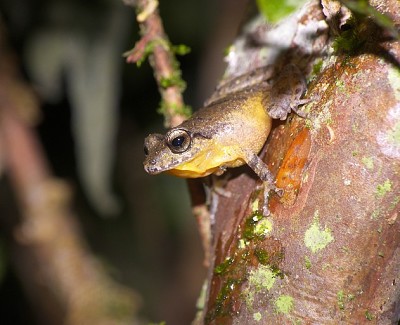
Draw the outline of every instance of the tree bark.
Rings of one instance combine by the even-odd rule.
[[[283,196],[273,195],[269,202],[270,216],[261,215],[262,194],[257,186],[258,182],[247,167],[233,171],[225,190],[231,193],[230,197],[219,196],[212,233],[212,261],[207,281],[208,289],[204,308],[197,318],[198,323],[215,324],[364,324],[397,324],[400,317],[400,222],[398,217],[400,206],[400,43],[393,39],[370,18],[364,17],[353,27],[361,41],[351,52],[332,49],[342,27],[348,22],[348,11],[337,2],[327,1],[312,1],[301,9],[296,19],[296,29],[288,50],[281,56],[284,62],[296,62],[310,79],[306,97],[312,100],[307,106],[308,119],[293,115],[282,124],[277,123],[268,141],[264,159],[276,176],[276,185],[284,190]],[[237,67],[247,64],[249,71],[259,64],[256,48],[243,48],[238,63],[228,62],[227,74],[243,73]],[[384,2],[375,0],[372,4],[399,22],[398,2],[393,0]],[[309,33],[308,43],[300,42],[299,34],[306,29]],[[262,39],[265,35],[260,24],[256,29]],[[322,59],[321,65],[317,64],[315,48]],[[246,58],[252,63],[241,63],[240,58]],[[310,77],[313,65],[315,73]]]

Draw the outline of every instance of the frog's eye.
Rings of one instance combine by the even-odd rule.
[[[166,135],[167,143],[169,147],[173,153],[180,153],[184,152],[189,149],[189,148],[191,144],[191,139],[190,135],[186,130],[182,129],[173,129]]]

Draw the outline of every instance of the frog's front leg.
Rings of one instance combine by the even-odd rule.
[[[268,207],[268,203],[269,195],[270,190],[274,190],[275,192],[280,193],[280,191],[275,185],[274,177],[268,167],[257,154],[249,153],[247,156],[247,160],[246,162],[250,168],[254,171],[263,182],[264,192],[264,197],[263,214],[266,216],[270,214]]]

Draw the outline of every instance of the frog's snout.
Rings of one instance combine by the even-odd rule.
[[[156,166],[157,163],[156,159],[148,159],[147,155],[143,164],[144,166],[144,170],[149,174],[154,175],[152,174],[157,174],[161,172],[161,168],[158,166]]]
[[[156,174],[158,170],[158,168],[153,165],[151,165],[151,161],[146,163],[144,163],[144,170],[149,174]]]

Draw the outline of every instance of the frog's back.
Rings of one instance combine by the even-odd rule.
[[[261,149],[267,138],[271,127],[271,120],[264,106],[262,90],[253,88],[241,91],[231,95],[197,111],[191,118],[183,123],[182,126],[192,131],[193,133],[205,138],[211,139],[214,147],[227,148],[223,150],[234,152],[242,160],[242,153],[245,151],[250,151],[258,153]]]
[[[186,128],[205,137],[210,138],[219,133],[224,133],[232,131],[232,129],[237,127],[247,120],[252,120],[255,113],[258,117],[257,111],[262,110],[261,115],[265,115],[267,111],[262,107],[260,107],[262,99],[262,91],[259,89],[245,89],[245,90],[235,93],[212,103],[210,105],[200,109],[194,113],[192,117],[186,121],[182,123],[182,127]],[[264,120],[265,118],[260,119]]]

